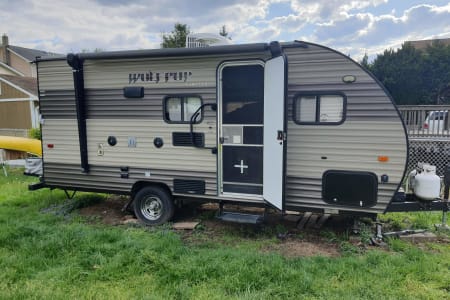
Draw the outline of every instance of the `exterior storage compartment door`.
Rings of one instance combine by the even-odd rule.
[[[285,106],[287,78],[287,62],[285,56],[281,55],[267,61],[265,65],[264,78],[264,132],[263,137],[264,142],[263,165],[263,199],[280,210],[284,209],[284,190],[285,158],[286,136],[285,113]]]

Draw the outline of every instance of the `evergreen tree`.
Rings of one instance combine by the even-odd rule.
[[[385,86],[389,90],[397,104],[408,104],[412,105],[423,104],[432,104],[443,103],[450,104],[450,46],[446,46],[436,41],[424,50],[418,50],[409,43],[404,43],[401,48],[396,51],[391,49],[385,50],[383,54],[377,56],[373,63],[368,66],[373,73]]]
[[[164,48],[184,48],[186,45],[186,37],[190,32],[188,25],[179,23],[174,24],[174,28],[171,32],[171,33],[166,34],[162,34],[162,42],[161,47]]]
[[[366,51],[365,54],[362,59],[359,63],[364,67],[367,69],[371,68],[370,67],[368,61],[368,55]]]

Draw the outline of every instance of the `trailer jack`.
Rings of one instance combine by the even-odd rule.
[[[65,190],[64,188],[64,192],[68,200],[69,198],[69,200],[73,199],[77,191],[78,190],[73,190],[71,194],[68,190]]]
[[[435,224],[436,231],[437,230],[447,231],[450,230],[450,226],[448,225],[447,224],[447,216],[449,208],[448,201],[448,199],[446,199],[447,205],[443,208],[442,213],[442,219],[441,224]]]

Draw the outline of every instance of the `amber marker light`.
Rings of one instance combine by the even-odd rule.
[[[389,161],[389,157],[387,156],[378,156],[378,161],[381,162],[387,162]]]

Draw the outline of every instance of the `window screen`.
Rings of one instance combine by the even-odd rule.
[[[346,100],[346,96],[339,94],[309,94],[307,95],[299,95],[294,100],[294,121],[298,124],[341,124],[345,118]]]
[[[260,65],[244,65],[242,66],[229,66],[224,68],[222,72],[222,120],[223,124],[263,124],[264,98],[264,68]]]
[[[202,104],[201,98],[194,96],[177,97],[167,97],[164,101],[164,116],[166,121],[172,123],[189,123],[191,117],[197,110]],[[197,123],[201,122],[201,117],[197,118]]]

